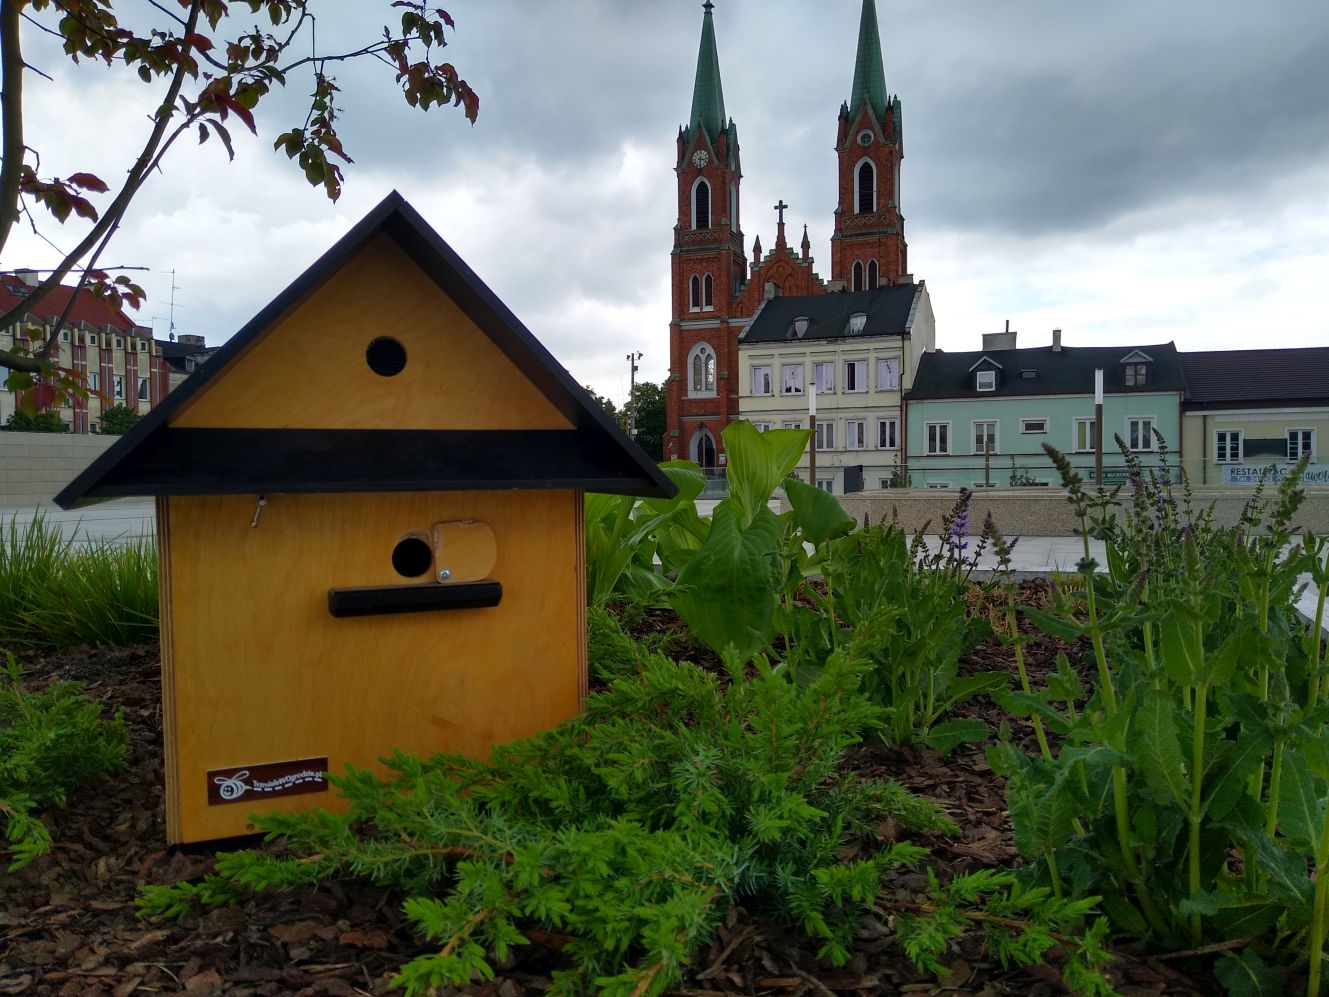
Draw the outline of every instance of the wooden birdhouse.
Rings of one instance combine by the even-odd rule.
[[[159,560],[167,826],[171,842],[209,840],[253,831],[250,814],[338,805],[325,776],[349,763],[368,768],[397,747],[413,753],[448,751],[484,756],[492,745],[546,729],[577,713],[586,690],[583,492],[671,496],[673,485],[411,207],[394,192],[239,332],[197,372],[55,498],[63,509],[91,499],[156,495]]]

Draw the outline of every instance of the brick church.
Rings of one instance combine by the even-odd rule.
[[[815,275],[806,225],[797,251],[786,242],[783,199],[775,207],[778,219],[774,246],[763,255],[759,236],[753,240],[749,256],[741,223],[741,170],[736,124],[726,115],[711,2],[706,0],[690,117],[677,138],[678,213],[671,256],[672,317],[670,325],[670,375],[667,383],[665,459],[691,459],[708,468],[723,464],[722,429],[739,415],[738,346],[741,335],[769,298],[868,290],[897,283],[908,272],[907,250],[899,204],[900,161],[903,156],[900,101],[887,93],[874,0],[863,0],[850,98],[839,107],[834,145],[838,163],[838,205],[834,213],[830,280]]]

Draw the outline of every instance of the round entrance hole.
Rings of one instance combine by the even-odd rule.
[[[372,371],[384,377],[393,377],[404,369],[407,357],[405,349],[399,341],[390,337],[380,337],[373,340],[366,349],[366,362]]]
[[[408,578],[414,578],[425,574],[431,569],[433,558],[432,546],[420,537],[406,537],[397,543],[392,552],[392,564],[397,573]]]

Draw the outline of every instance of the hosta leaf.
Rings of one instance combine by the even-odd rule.
[[[1231,997],[1281,997],[1288,992],[1286,975],[1281,968],[1268,966],[1256,953],[1249,949],[1244,949],[1238,954],[1227,952],[1214,969],[1215,975]]]
[[[742,420],[729,423],[722,435],[727,458],[727,478],[730,496],[741,512],[740,526],[745,527],[752,523],[760,510],[765,509],[775,490],[797,465],[808,444],[810,431],[782,429],[760,433],[748,422]]]
[[[794,478],[787,478],[784,482],[785,492],[792,508],[794,523],[801,530],[805,540],[819,546],[828,541],[851,533],[857,522],[844,511],[838,500],[831,494],[817,487]]]
[[[1324,825],[1325,804],[1316,781],[1304,756],[1295,750],[1286,750],[1284,754],[1280,788],[1278,816],[1281,830],[1293,842],[1313,853],[1318,851]]]
[[[982,741],[988,736],[989,730],[986,724],[976,719],[954,719],[934,726],[919,740],[945,755],[962,743]]]
[[[770,641],[776,597],[773,562],[785,524],[768,509],[762,508],[747,529],[740,528],[740,508],[726,500],[716,507],[708,539],[683,567],[669,601],[698,639],[718,653],[731,644],[741,659],[748,660]]]
[[[1180,747],[1173,700],[1165,694],[1151,690],[1146,694],[1133,719],[1133,741],[1140,767],[1150,788],[1157,796],[1170,798],[1178,806],[1187,806],[1190,790]]]

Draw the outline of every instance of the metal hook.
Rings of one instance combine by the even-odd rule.
[[[257,527],[259,523],[259,519],[263,510],[267,506],[268,501],[265,495],[259,495],[257,498],[256,506],[251,524],[251,529]]]

